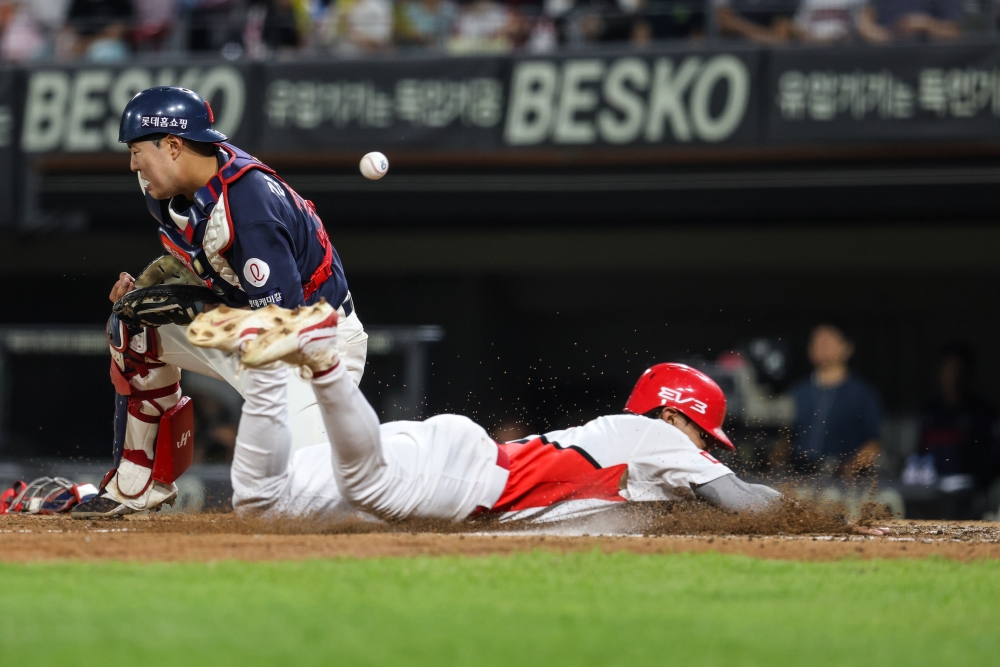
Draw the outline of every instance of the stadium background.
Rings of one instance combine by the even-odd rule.
[[[222,128],[315,203],[340,254],[363,322],[380,335],[363,388],[387,419],[451,411],[467,414],[499,435],[561,427],[620,409],[636,376],[652,362],[678,358],[711,365],[731,351],[747,354],[762,338],[786,360],[758,390],[775,397],[808,371],[805,342],[814,324],[833,320],[852,330],[858,346],[852,367],[879,390],[884,404],[882,480],[891,487],[915,441],[917,411],[935,387],[935,350],[948,341],[968,342],[980,355],[978,390],[1000,400],[1000,320],[994,310],[1000,264],[994,207],[1000,130],[1000,55],[991,6],[967,6],[961,38],[940,42],[909,39],[889,44],[763,45],[722,35],[715,19],[697,3],[690,6],[709,19],[698,36],[642,42],[634,38],[558,44],[542,50],[511,38],[505,49],[387,47],[367,56],[318,45],[300,34],[293,45],[247,43],[246,15],[226,14],[237,34],[197,51],[176,38],[150,50],[139,39],[125,61],[47,57],[4,65],[0,72],[0,262],[5,300],[0,456],[4,480],[26,470],[88,470],[104,467],[111,438],[111,388],[98,338],[108,311],[107,292],[120,270],[136,273],[159,253],[155,232],[116,136],[119,111],[133,93],[156,82],[186,84],[210,98]],[[746,444],[741,463],[752,469],[780,431],[775,424],[745,423],[736,411],[732,425]],[[385,152],[392,166],[385,180],[369,184],[357,172],[357,161],[369,149]],[[518,11],[539,25],[548,9],[526,5]],[[203,470],[220,471],[225,452],[208,455]],[[207,418],[224,440],[225,418]],[[206,384],[202,404],[211,404],[216,389]]]

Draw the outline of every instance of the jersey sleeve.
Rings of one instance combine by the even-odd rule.
[[[276,221],[263,221],[240,225],[236,230],[230,252],[231,266],[238,275],[241,285],[248,296],[251,308],[255,309],[274,304],[287,308],[293,308],[304,304],[302,280],[295,263],[292,242],[285,227]]]
[[[681,431],[665,423],[650,420],[649,429],[633,452],[628,467],[629,476],[627,486],[628,498],[633,501],[672,501],[692,498],[696,486],[706,484],[727,474],[733,474],[732,470],[706,452],[698,449]]]
[[[781,493],[764,485],[756,484],[749,484],[734,475],[725,475],[705,484],[695,487],[694,491],[697,496],[703,500],[728,511],[741,512],[758,512],[772,508],[781,497]]]

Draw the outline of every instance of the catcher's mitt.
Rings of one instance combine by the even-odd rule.
[[[220,303],[220,299],[210,288],[197,286],[161,284],[146,288],[133,290],[117,301],[113,307],[114,314],[130,329],[146,326],[155,327],[167,324],[176,324],[185,326],[191,323],[197,315],[204,311],[206,304]]]
[[[190,270],[178,259],[169,254],[161,256],[149,264],[138,276],[134,282],[134,288],[141,289],[161,284],[172,285],[206,286],[204,282]]]
[[[126,326],[133,330],[144,326],[155,327],[167,324],[188,325],[200,313],[204,311],[206,304],[220,303],[219,297],[177,259],[169,255],[164,255],[153,262],[142,271],[135,281],[135,289],[122,297],[113,305],[113,312]]]

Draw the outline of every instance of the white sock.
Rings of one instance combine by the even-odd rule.
[[[321,377],[312,380],[312,384],[332,448],[334,470],[343,493],[349,500],[358,501],[358,493],[375,482],[386,465],[382,450],[378,417],[360,390],[347,373],[345,364],[341,364]]]

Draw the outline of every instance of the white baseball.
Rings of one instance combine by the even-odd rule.
[[[388,160],[385,155],[379,152],[370,152],[361,159],[360,166],[360,171],[365,178],[372,180],[377,180],[383,177],[387,173],[388,167]]]

